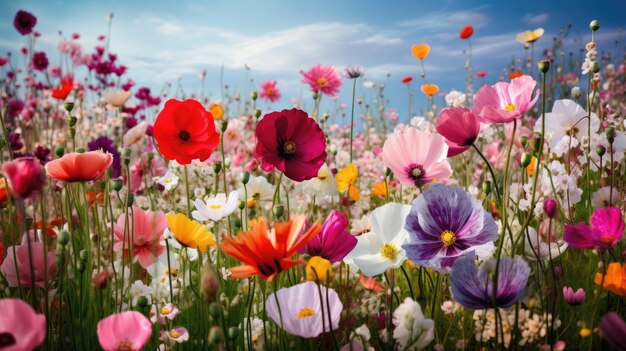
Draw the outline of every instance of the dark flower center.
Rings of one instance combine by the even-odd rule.
[[[296,148],[296,143],[292,141],[286,141],[282,146],[282,156],[285,158],[291,158],[295,156]]]
[[[10,346],[16,344],[16,341],[14,337],[11,333],[5,332],[4,333],[0,333],[0,349],[2,349],[8,346]]]
[[[413,179],[416,185],[416,186],[420,186],[424,183],[423,179],[425,176],[425,171],[423,167],[424,166],[413,164],[412,164],[407,167],[407,172],[409,176]]]
[[[187,141],[190,139],[190,135],[188,131],[184,130],[181,130],[178,135],[179,139],[186,142]]]

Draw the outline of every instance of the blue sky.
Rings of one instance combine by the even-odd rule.
[[[386,86],[386,95],[403,116],[406,111],[406,87],[399,82],[402,77],[412,74],[419,83],[419,64],[410,54],[410,45],[425,42],[431,45],[431,54],[425,61],[428,78],[446,91],[453,89],[463,90],[465,76],[463,51],[468,43],[457,38],[459,29],[468,24],[473,25],[474,70],[489,70],[487,82],[494,82],[514,56],[522,57],[525,49],[513,39],[517,32],[538,27],[546,28],[546,34],[537,44],[535,52],[538,59],[543,48],[551,46],[553,36],[568,23],[573,24],[565,51],[576,50],[589,40],[588,22],[595,18],[600,20],[599,50],[614,50],[619,28],[625,25],[626,2],[622,0],[600,1],[507,1],[448,0],[434,1],[369,1],[347,0],[287,1],[270,0],[208,1],[62,1],[46,0],[18,1],[0,0],[0,56],[7,51],[16,51],[25,43],[11,25],[16,10],[24,9],[38,16],[37,30],[42,33],[40,48],[49,51],[57,45],[59,29],[67,36],[75,32],[80,32],[85,50],[91,50],[98,35],[106,33],[106,15],[114,11],[111,39],[111,50],[117,53],[121,62],[129,66],[129,76],[141,86],[146,85],[158,90],[167,82],[176,83],[180,77],[186,92],[200,92],[199,72],[206,68],[208,73],[206,89],[212,99],[219,99],[219,72],[223,65],[225,82],[247,94],[251,77],[256,85],[268,78],[277,80],[284,97],[272,106],[276,109],[290,107],[292,96],[310,103],[308,89],[301,84],[300,70],[307,69],[315,63],[332,64],[341,69],[350,64],[361,64],[365,70],[365,78]],[[345,80],[339,101],[349,103],[349,82]],[[414,111],[425,107],[425,98],[418,92]],[[372,93],[359,86],[359,95]],[[621,54],[625,43],[623,39],[619,49]],[[583,44],[574,41],[582,36]]]

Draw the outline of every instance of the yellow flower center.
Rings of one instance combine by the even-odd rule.
[[[166,178],[164,181],[164,183],[171,183],[173,180],[169,178]]]
[[[283,146],[283,150],[286,155],[292,155],[294,154],[296,150],[296,146],[295,142],[291,141],[287,141]]]
[[[171,314],[171,311],[169,307],[165,306],[166,307],[162,307],[160,311],[160,314],[165,315],[169,314],[170,312]]]
[[[306,307],[300,310],[297,315],[297,318],[300,319],[313,316],[314,314],[315,316],[315,312],[313,309]]]
[[[122,340],[117,346],[115,350],[118,351],[131,351],[133,350],[133,346],[131,342],[128,340]]]
[[[456,237],[452,231],[446,230],[441,233],[440,238],[443,243],[445,247],[448,247],[455,243]]]
[[[164,275],[168,276],[171,275],[173,277],[177,277],[178,271],[178,269],[174,268],[173,268],[170,270],[169,271],[167,267],[164,272]]]
[[[507,112],[511,112],[515,110],[516,109],[515,105],[509,103],[509,104],[505,106],[504,110]]]
[[[319,78],[317,82],[318,84],[318,85],[322,86],[326,86],[328,84],[328,80],[326,78],[322,77],[320,78]]]
[[[177,338],[181,336],[181,335],[178,331],[174,330],[172,330],[170,334],[172,338]]]
[[[213,204],[209,206],[209,208],[214,209],[219,209],[223,206],[219,204]]]
[[[390,260],[394,260],[396,258],[398,251],[397,247],[394,244],[390,243],[385,243],[381,248],[380,253],[383,257]]]

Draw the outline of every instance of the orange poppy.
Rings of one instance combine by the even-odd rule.
[[[439,87],[435,84],[425,84],[421,86],[421,91],[426,95],[430,97],[431,97],[438,93],[439,91]]]
[[[460,38],[464,40],[470,38],[474,32],[474,30],[472,26],[469,25],[462,28],[459,34]]]
[[[47,237],[53,238],[57,236],[57,233],[54,228],[59,227],[63,225],[67,222],[63,216],[57,216],[49,222],[45,224],[41,221],[38,221],[32,224],[31,225],[31,229],[38,229],[44,231]]]
[[[519,71],[513,71],[509,73],[509,79],[512,80],[516,78],[524,75],[524,73]]]
[[[384,182],[379,182],[374,184],[372,190],[372,195],[379,197],[383,197],[387,196],[388,192],[389,185],[387,184],[383,181]]]
[[[91,191],[87,191],[86,194],[87,201],[90,206],[92,204],[97,200],[99,204],[105,203],[104,202],[104,193],[102,192]]]
[[[422,60],[427,57],[430,51],[430,46],[427,44],[421,44],[417,45],[413,45],[411,48],[412,55],[419,59]]]
[[[597,285],[603,284],[604,289],[626,298],[626,264],[614,263],[609,264],[606,271],[606,274],[596,273],[594,281]],[[604,281],[602,281],[604,275]]]
[[[225,236],[220,247],[224,253],[245,263],[243,266],[234,267],[229,269],[233,278],[244,278],[259,275],[265,280],[269,282],[279,273],[299,264],[303,264],[307,262],[300,259],[294,260],[290,259],[301,247],[307,244],[309,240],[321,231],[321,225],[316,221],[302,236],[300,233],[305,223],[305,216],[295,216],[291,221],[275,223],[274,228],[269,230],[265,221],[257,221],[248,232],[240,231],[236,237]]]
[[[219,120],[223,117],[224,113],[224,111],[221,105],[213,103],[213,104],[210,105],[209,110],[209,111],[212,115],[214,119]]]

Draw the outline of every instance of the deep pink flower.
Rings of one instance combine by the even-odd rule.
[[[452,157],[457,155],[468,149],[474,142],[478,136],[480,131],[480,122],[468,108],[444,108],[441,112],[437,120],[437,131],[446,139],[446,143],[449,147],[447,156]]]
[[[309,84],[313,92],[321,92],[326,95],[333,96],[338,92],[341,85],[342,84],[340,75],[336,69],[332,65],[322,66],[319,63],[306,72],[302,72],[305,83]]]
[[[22,35],[26,35],[31,33],[33,29],[37,22],[37,18],[32,14],[26,11],[20,10],[16,13],[14,20],[14,26],[18,32]]]
[[[44,71],[48,68],[49,62],[47,56],[45,52],[37,52],[33,54],[32,59],[32,68],[39,71]]]
[[[349,222],[338,210],[332,210],[322,226],[321,232],[310,240],[299,252],[303,253],[305,252],[311,256],[319,256],[330,261],[332,263],[341,261],[357,245],[357,238],[351,234],[346,230],[348,226]]]
[[[27,198],[34,192],[41,190],[45,186],[46,180],[46,176],[39,160],[33,157],[23,157],[4,163],[1,168],[2,172],[8,179],[13,193],[22,198]]]
[[[260,84],[260,97],[272,103],[281,98],[281,94],[276,81],[274,80],[268,80]]]
[[[499,82],[492,86],[484,85],[475,96],[473,112],[480,121],[486,123],[507,123],[519,118],[534,105],[540,95],[536,93],[534,99],[532,99],[532,93],[537,83],[531,76],[524,75],[513,79],[510,83],[503,82]]]
[[[0,67],[1,67],[7,64],[8,63],[8,59],[4,58],[5,57],[0,56]]]
[[[564,285],[563,290],[563,295],[564,299],[568,304],[572,306],[576,306],[581,304],[585,301],[586,297],[586,294],[583,288],[580,288],[575,291],[570,287],[565,287]]]
[[[326,140],[323,132],[317,123],[303,111],[298,109],[291,109],[267,114],[258,123],[255,133],[257,140],[255,155],[262,162],[261,167],[265,169],[273,165],[290,179],[299,182],[317,177],[318,171],[326,159]]]
[[[447,160],[448,147],[443,137],[436,133],[427,134],[409,126],[405,131],[399,132],[391,136],[384,144],[382,154],[383,163],[392,170],[398,180],[405,185],[421,186],[435,180],[444,180],[449,178],[452,174],[452,170]]]
[[[138,351],[142,350],[152,333],[152,324],[147,318],[140,313],[135,311],[126,311],[120,313],[111,315],[101,320],[97,326],[97,333],[100,345],[106,351],[127,350]]]
[[[125,216],[121,214],[114,226],[114,233],[116,241],[114,248],[115,251],[121,251],[124,246],[126,256],[130,248],[130,238],[133,237],[133,250],[132,254],[134,261],[138,261],[141,266],[147,269],[153,262],[155,257],[159,256],[165,251],[165,247],[162,243],[164,231],[168,226],[164,212],[159,211],[155,212],[149,211],[145,211],[138,207],[133,207],[132,216],[132,225],[130,225],[126,235],[126,243],[124,244],[124,238]]]
[[[2,311],[2,318],[0,318],[0,349],[3,351],[15,351],[34,350],[43,343],[46,333],[46,323],[45,316],[40,314],[36,314],[30,305],[19,299],[8,298],[4,299],[0,299],[0,311]]]
[[[12,246],[7,248],[7,255],[0,268],[6,279],[10,287],[17,287],[21,284],[22,287],[32,287],[31,268],[30,260],[32,257],[32,264],[34,275],[34,282],[36,287],[45,288],[44,249],[44,244],[40,241],[30,243],[31,250],[29,256],[29,249],[28,245],[25,241],[20,245],[14,247]],[[48,252],[47,262],[48,264],[48,279],[54,276],[55,268],[55,256],[54,252]],[[18,270],[16,272],[16,260]],[[14,249],[16,255],[14,257]]]
[[[619,209],[614,207],[597,208],[590,219],[591,227],[582,222],[575,225],[565,225],[563,239],[571,246],[578,249],[595,248],[609,249],[615,246],[622,237],[625,228],[625,224]]]

